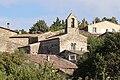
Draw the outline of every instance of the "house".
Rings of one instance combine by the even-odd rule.
[[[27,52],[30,52],[27,54],[54,54],[58,55],[59,54],[65,50],[77,52],[76,55],[81,54],[81,52],[84,53],[82,52],[87,52],[87,37],[86,37],[81,34],[80,33],[78,26],[78,21],[76,17],[73,13],[69,13],[71,14],[67,17],[66,22],[66,26],[65,30],[54,32],[52,33],[58,33],[51,36],[47,36],[46,38],[40,40],[40,38],[38,42],[30,43],[30,44],[25,46],[19,47],[19,49],[23,49]],[[41,35],[43,35],[42,33]],[[46,36],[45,34],[44,36]],[[74,52],[73,54],[75,54]]]
[[[30,62],[33,62],[39,64],[45,64],[43,63],[48,62],[52,64],[55,69],[59,70],[64,73],[70,76],[72,76],[75,70],[78,68],[77,65],[67,60],[55,55],[42,54],[32,55],[34,54],[29,54],[28,57]]]
[[[12,52],[17,49],[21,49],[25,50],[26,53],[31,54],[57,54],[55,55],[64,54],[62,53],[66,50],[71,52],[75,52],[71,54],[77,55],[75,57],[84,53],[85,52],[87,52],[87,37],[85,37],[85,36],[81,34],[81,33],[85,34],[79,30],[78,25],[78,21],[76,16],[72,13],[70,13],[66,20],[66,28],[63,30],[58,31],[54,32],[48,32],[41,34],[20,34],[17,32],[8,28],[6,28],[0,27],[0,33],[1,33],[0,35],[1,39],[0,37],[1,44],[0,44],[2,47],[0,49],[1,52],[7,51],[8,52]],[[65,57],[72,55],[68,53],[69,54],[65,55],[63,56],[67,56]],[[9,27],[9,24],[6,26]],[[75,59],[77,58],[73,58]]]
[[[0,52],[6,52],[4,51],[8,52],[14,50],[14,47],[15,43],[13,42],[12,41],[9,37],[12,36],[14,36],[18,34],[18,32],[13,30],[9,29],[9,23],[7,23],[7,27],[0,27],[0,44],[1,48],[0,46]],[[10,50],[10,48],[11,48],[11,49]]]
[[[84,30],[96,35],[98,35],[102,34],[106,32],[116,32],[120,31],[120,25],[107,21],[103,21],[103,22],[96,23],[89,25],[88,26],[84,28]]]
[[[86,52],[82,51],[82,48],[80,52],[80,49],[79,51],[75,50],[76,51],[72,50],[67,51],[69,50],[65,50],[59,54],[59,56],[70,61],[74,63],[77,63],[78,58],[81,56],[83,56],[81,55],[85,53]]]

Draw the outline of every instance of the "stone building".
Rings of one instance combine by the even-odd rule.
[[[89,25],[88,26],[84,28],[84,30],[93,34],[98,35],[102,34],[106,32],[116,32],[120,31],[120,25],[107,21],[103,21],[103,22],[96,23]]]
[[[75,56],[73,57],[73,55],[69,54],[67,54],[63,55],[69,57],[68,60],[72,60],[69,58],[72,58],[76,59],[76,54],[77,55],[87,51],[87,37],[83,36],[80,31],[78,27],[78,21],[76,17],[76,16],[73,15],[73,13],[69,13],[71,14],[67,17],[66,22],[66,26],[65,30],[62,30],[54,32],[47,32],[43,34],[17,34],[19,33],[13,30],[8,29],[10,28],[6,28],[0,27],[0,33],[1,33],[0,35],[1,39],[0,37],[1,44],[0,44],[2,47],[0,49],[1,52],[7,51],[8,52],[12,52],[16,49],[24,49],[26,53],[31,54],[55,54],[63,56],[61,53],[65,52],[65,50],[66,50],[74,54]]]
[[[68,76],[72,76],[75,70],[78,68],[77,65],[71,62],[56,55],[52,55],[42,54],[33,55],[31,54],[29,55],[28,55],[30,63],[31,62],[33,62],[39,64],[45,64],[43,63],[48,62],[52,64],[53,64],[53,68],[54,68],[63,73],[66,73],[63,75],[67,74]]]
[[[73,13],[69,13],[71,14],[67,17],[66,22],[66,28],[65,30],[61,32],[61,31],[59,32],[58,30],[57,35],[55,31],[55,34],[51,36],[47,34],[48,36],[45,38],[40,40],[40,38],[38,42],[32,43],[26,46],[18,47],[21,49],[23,49],[30,54],[55,54],[60,55],[62,51],[63,53],[65,49],[66,50],[67,50],[71,52],[75,52],[72,54],[78,55],[79,53],[79,55],[84,52],[87,52],[87,37],[84,36],[80,34],[80,32],[78,26],[78,21],[76,17],[76,16],[73,15]],[[68,54],[64,55],[69,57],[69,59],[72,58],[76,59],[76,56],[74,56],[70,54]],[[42,33],[41,35],[43,35]],[[45,34],[44,36],[46,36]]]
[[[0,46],[0,52],[4,52],[7,51],[8,52],[11,47],[11,50],[13,50],[12,46],[13,48],[15,44],[16,46],[16,44],[11,42],[10,37],[10,36],[14,36],[18,34],[19,33],[15,31],[8,28],[9,27],[3,28],[5,27],[0,27],[0,44],[1,48]],[[8,24],[7,26],[9,26]]]

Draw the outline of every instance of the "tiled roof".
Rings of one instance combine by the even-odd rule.
[[[12,36],[13,37],[26,37],[24,38],[36,37],[40,36],[40,34],[18,34],[20,35]]]
[[[18,38],[16,37],[21,38],[21,37],[24,38],[37,37],[45,38],[44,37],[46,38],[49,37],[56,35],[59,35],[60,33],[64,31],[65,30],[58,30],[60,31],[51,32],[51,31],[40,34],[19,34],[15,36],[12,36],[12,38]]]
[[[48,58],[47,60],[48,57],[46,56],[49,56],[49,62],[52,63],[54,68],[58,69],[70,75],[72,75],[74,71],[74,70],[78,68],[79,67],[75,66],[77,65],[67,60],[62,58],[55,55],[39,54],[35,55],[30,54],[29,56],[29,60],[32,62],[39,63],[41,64],[42,63],[48,62]]]
[[[2,29],[4,29],[12,32],[19,33],[17,31],[9,29],[10,28],[0,27]]]

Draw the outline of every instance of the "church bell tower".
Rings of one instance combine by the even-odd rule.
[[[66,33],[71,33],[71,32],[76,30],[74,29],[78,29],[78,21],[76,17],[77,16],[73,16],[75,15],[71,12],[67,18],[66,21],[66,30],[65,28]]]

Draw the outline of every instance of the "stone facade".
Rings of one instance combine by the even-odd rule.
[[[51,33],[51,37],[50,35],[46,33],[45,35],[45,33],[39,36],[41,36],[41,39],[38,39],[41,41],[31,44],[29,44],[30,54],[45,54],[43,53],[48,54],[58,54],[64,51],[65,50],[72,51],[70,50],[76,51],[80,51],[87,52],[87,37],[84,36],[80,34],[78,26],[78,21],[76,17],[71,13],[68,17],[66,21],[67,21],[67,25],[65,26],[67,26],[65,30],[54,32],[56,33]],[[71,20],[75,20],[73,21],[74,23],[71,22]],[[67,30],[67,34],[66,32]],[[81,54],[80,52],[79,54]],[[72,25],[73,24],[75,25]]]
[[[74,30],[76,29],[74,28],[78,28],[78,21],[76,16],[74,15],[72,14],[74,13],[69,13],[71,14],[67,17],[66,22],[66,33],[68,33]]]
[[[12,45],[11,44],[15,44],[10,41],[10,38],[9,38],[10,36],[14,36],[18,34],[16,31],[11,30],[7,28],[4,28],[4,27],[0,27],[0,46],[2,47],[0,48],[0,52],[5,52],[5,51],[9,51],[9,48],[13,49]],[[10,43],[11,43],[11,44]],[[10,47],[9,47],[10,46]]]
[[[87,37],[84,36],[80,34],[78,26],[78,21],[76,17],[76,16],[73,15],[73,13],[69,13],[71,14],[67,17],[66,22],[66,29],[64,30],[62,30],[54,32],[49,32],[42,34],[17,34],[16,32],[9,29],[4,28],[0,28],[1,35],[0,33],[1,38],[0,42],[1,42],[0,46],[4,46],[0,49],[1,52],[6,51],[11,52],[18,48],[21,49],[21,48],[25,50],[26,53],[33,54],[41,54],[39,53],[45,54],[43,53],[50,54],[58,54],[64,51],[64,50],[68,50],[81,51],[81,50],[85,52],[87,51]]]
[[[45,53],[52,54],[56,54],[60,52],[60,42],[59,38],[55,38],[53,39],[46,40],[44,41],[40,41],[39,53],[44,53],[47,54]]]
[[[19,33],[15,31],[7,28],[1,27],[0,28],[0,43],[1,49],[0,47],[0,52],[12,52],[17,49],[19,48],[17,47],[21,47],[31,44],[29,43],[38,42],[38,37],[30,37],[20,36],[20,34],[17,34]]]
[[[120,25],[118,25],[114,23],[112,23],[108,21],[104,21],[102,22],[97,23],[90,25],[88,25],[87,30],[89,32],[93,34],[102,34],[106,32],[106,31],[111,32],[117,31],[116,32],[120,31]]]

